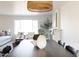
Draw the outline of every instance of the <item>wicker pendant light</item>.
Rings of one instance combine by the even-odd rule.
[[[52,6],[53,8],[52,1],[28,1],[27,5],[27,9],[30,11],[35,12],[47,12],[52,10],[53,9]]]

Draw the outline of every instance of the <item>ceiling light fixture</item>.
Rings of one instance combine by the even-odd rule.
[[[29,11],[36,12],[45,12],[52,11],[53,7],[53,5],[52,1],[28,1],[27,4],[27,8]]]

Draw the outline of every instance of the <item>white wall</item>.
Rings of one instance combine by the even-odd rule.
[[[61,21],[62,35],[62,40],[66,42],[66,44],[70,45],[74,47],[79,50],[79,2],[78,1],[74,2],[70,1],[72,2],[69,2],[64,5],[63,6],[61,9]]]

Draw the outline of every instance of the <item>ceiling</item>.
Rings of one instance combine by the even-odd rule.
[[[53,2],[54,6],[54,9],[59,9],[65,4],[69,2],[67,1],[55,1]]]
[[[26,5],[27,7],[27,2],[25,1],[0,1],[0,15],[34,15],[41,14],[39,15],[43,14],[47,15],[45,14],[51,14],[52,12],[53,11],[48,12],[44,12],[40,13],[41,12],[31,12],[27,10]],[[60,8],[67,2],[59,1],[53,1],[54,6],[53,4],[54,9]]]

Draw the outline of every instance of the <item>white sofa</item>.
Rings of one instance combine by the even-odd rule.
[[[9,46],[11,46],[12,49],[11,50],[13,49],[12,40],[11,41],[11,36],[0,36],[0,51],[2,51],[4,47]]]

